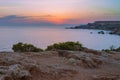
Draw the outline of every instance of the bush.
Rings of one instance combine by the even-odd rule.
[[[21,43],[14,44],[12,48],[14,52],[37,52],[44,51],[42,49],[38,48],[31,44],[25,44],[27,43],[24,44],[20,42]]]
[[[104,49],[101,51],[104,51],[108,53],[112,50],[108,49]]]
[[[75,51],[82,50],[83,49],[82,44],[81,44],[78,42],[65,42],[61,43],[56,43],[52,45],[48,46],[46,50],[71,50]]]
[[[116,51],[120,52],[120,48],[119,46],[116,50],[115,48]]]
[[[102,51],[108,52],[113,51],[115,51],[120,52],[120,47],[116,48],[113,46],[111,46],[110,49],[103,49]]]

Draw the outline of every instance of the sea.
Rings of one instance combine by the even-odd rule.
[[[0,51],[12,51],[12,47],[14,43],[15,44],[19,42],[27,43],[35,45],[37,47],[45,49],[49,45],[51,45],[55,43],[70,41],[79,41],[83,46],[88,48],[97,50],[108,49],[112,46],[115,48],[119,47],[120,45],[120,36],[118,35],[112,35],[108,33],[111,31],[105,31],[104,30],[105,34],[98,34],[99,31],[102,31],[100,30],[81,29],[65,29],[65,27],[61,26],[53,26],[55,27],[49,26],[33,26],[27,27],[29,26],[13,26],[15,27],[9,26],[0,26]]]

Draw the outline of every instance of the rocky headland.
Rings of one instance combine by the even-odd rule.
[[[94,29],[103,30],[107,30],[111,31],[110,34],[116,34],[120,35],[120,21],[96,21],[93,23],[89,23],[85,25],[82,25],[68,28],[66,29]]]
[[[84,51],[74,51],[60,50],[52,51],[34,52],[20,52],[22,53],[16,52],[1,52],[0,55],[0,80],[120,80],[120,52],[114,52],[112,51],[108,53],[103,51],[97,51],[89,49],[84,49]]]

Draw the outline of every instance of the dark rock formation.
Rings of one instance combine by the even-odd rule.
[[[116,34],[120,35],[120,28],[119,28],[115,29],[115,30],[110,32],[110,34]]]
[[[98,34],[105,34],[104,31],[99,31]]]
[[[93,23],[89,23],[85,25],[75,26],[76,27],[71,27],[68,29],[92,29],[105,30],[110,30],[111,31],[110,34],[116,34],[120,35],[120,21],[96,21]]]

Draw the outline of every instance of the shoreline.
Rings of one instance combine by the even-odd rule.
[[[120,21],[96,21],[93,23],[89,23],[85,25],[83,25],[72,27],[68,27],[65,29],[90,29],[97,30],[101,30],[112,31],[108,34],[113,34],[120,35]]]

